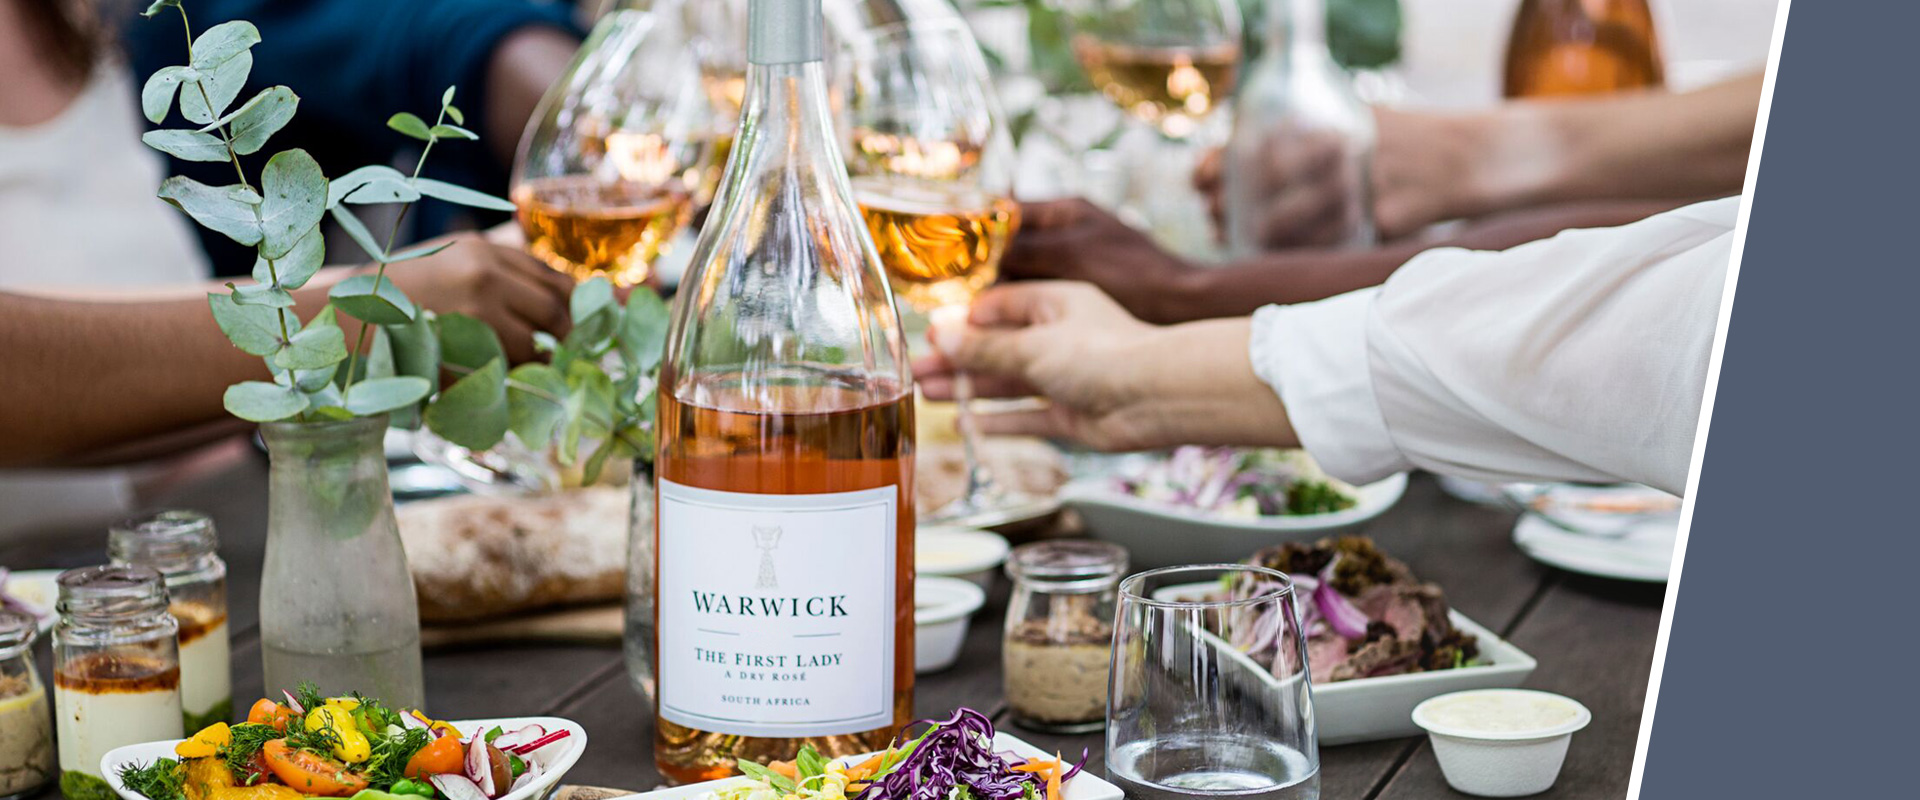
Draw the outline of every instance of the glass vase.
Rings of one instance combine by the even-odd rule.
[[[384,416],[323,423],[271,423],[261,427],[271,458],[269,482],[269,525],[260,603],[266,687],[270,694],[311,680],[328,697],[357,691],[398,708],[422,708],[424,697],[417,600],[395,519],[382,440],[388,422]]]

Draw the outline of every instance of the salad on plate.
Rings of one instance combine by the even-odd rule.
[[[492,800],[534,782],[571,746],[567,729],[548,731],[536,724],[516,730],[493,728],[464,735],[449,722],[433,720],[418,710],[401,710],[361,695],[324,697],[309,683],[283,694],[285,703],[263,698],[253,705],[245,723],[214,723],[175,746],[175,757],[124,765],[118,774],[124,786],[152,800],[298,800],[309,797],[349,797],[360,800]]]
[[[1196,510],[1220,518],[1249,520],[1263,517],[1308,515],[1336,512],[1354,507],[1359,502],[1353,487],[1324,474],[1305,451],[1294,449],[1250,449],[1188,445],[1174,449],[1168,456],[1124,464],[1111,481],[1116,492],[1162,505]]]

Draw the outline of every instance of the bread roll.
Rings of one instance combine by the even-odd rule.
[[[627,490],[601,487],[530,497],[457,496],[418,501],[398,507],[397,518],[418,595],[423,623],[467,621],[562,605],[621,599],[625,581],[629,499]]]

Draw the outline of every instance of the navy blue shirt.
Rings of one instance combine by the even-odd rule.
[[[417,153],[418,143],[386,128],[385,122],[395,112],[410,111],[432,122],[445,88],[458,86],[456,102],[474,128],[485,117],[486,75],[493,50],[506,35],[528,26],[549,26],[578,35],[569,4],[536,0],[195,0],[186,6],[196,33],[228,20],[245,19],[258,27],[263,41],[253,49],[254,67],[236,106],[267,86],[286,85],[301,99],[295,119],[248,166],[251,173],[272,153],[300,146],[312,154],[330,177],[370,164],[391,164],[404,153]],[[160,68],[186,62],[186,38],[176,11],[150,19],[135,18],[124,24],[121,37],[138,84]],[[444,142],[436,146],[425,172],[429,175],[504,196],[508,173],[486,142]],[[253,253],[215,232],[197,229],[219,275],[245,275],[253,264]],[[171,172],[216,185],[233,182],[232,166],[220,163],[188,163],[168,158]],[[413,216],[418,237],[443,232],[455,210],[440,203],[422,203]],[[176,110],[167,120],[167,127],[183,126]]]

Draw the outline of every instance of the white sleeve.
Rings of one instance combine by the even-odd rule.
[[[1689,206],[1619,228],[1573,231],[1499,253],[1435,249],[1411,261],[1382,286],[1315,303],[1262,309],[1254,317],[1250,351],[1256,373],[1280,395],[1301,442],[1330,474],[1364,483],[1412,467],[1485,480],[1633,481],[1678,493],[1683,491],[1704,391],[1738,210],[1738,197]]]

